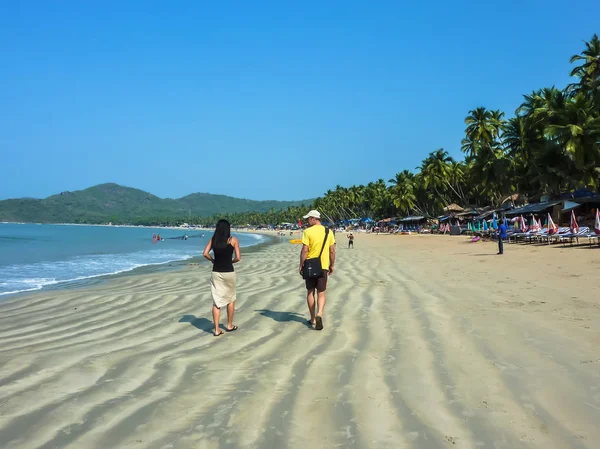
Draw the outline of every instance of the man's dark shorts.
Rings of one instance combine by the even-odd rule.
[[[322,277],[318,278],[310,279],[305,279],[306,289],[308,290],[312,290],[317,289],[318,292],[323,292],[326,290],[327,284],[328,273],[324,272]]]

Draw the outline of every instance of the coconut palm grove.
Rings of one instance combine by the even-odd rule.
[[[432,150],[416,170],[403,169],[390,180],[378,179],[365,185],[337,186],[314,201],[313,205],[333,221],[357,217],[370,217],[379,218],[415,214],[434,217],[442,212],[444,207],[452,203],[457,203],[467,207],[499,206],[506,198],[516,194],[527,201],[537,201],[543,196],[552,199],[584,187],[597,193],[600,185],[600,40],[596,34],[586,44],[582,52],[571,57],[571,74],[575,82],[561,89],[554,86],[546,87],[524,94],[522,103],[511,117],[502,111],[482,106],[468,112],[465,119],[465,135],[460,143],[464,159],[455,161],[444,148]],[[254,224],[296,222],[306,211],[306,207],[291,207],[282,211],[233,214],[227,217],[234,224]]]

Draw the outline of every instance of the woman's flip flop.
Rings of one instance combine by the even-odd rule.
[[[215,333],[212,334],[216,337],[217,337],[224,334],[224,333],[225,332],[221,331],[220,332],[215,334]]]
[[[226,328],[227,333],[228,332],[232,332],[238,329],[238,327],[234,325],[231,329],[228,329]]]

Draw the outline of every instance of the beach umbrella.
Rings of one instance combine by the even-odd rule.
[[[595,224],[594,231],[596,234],[600,234],[600,209],[597,209],[596,214]]]
[[[536,221],[535,217],[532,217],[532,220],[530,228],[533,231],[539,231],[541,228],[540,222]]]
[[[489,229],[487,223],[487,221],[485,220],[483,220],[483,231],[488,231]]]
[[[570,229],[573,234],[575,234],[579,232],[579,226],[578,226],[574,212],[572,209],[570,225]]]
[[[492,225],[493,229],[498,229],[497,217],[495,211],[493,214],[493,220]]]
[[[549,212],[547,218],[548,226],[548,230],[549,228],[548,234],[551,235],[555,234],[558,230],[558,226],[554,223],[551,217],[551,216]]]
[[[467,226],[467,229],[470,231],[474,230],[472,228],[472,224],[470,221]]]
[[[527,232],[528,228],[528,227],[525,220],[523,216],[521,214],[520,220],[521,228],[520,228],[523,232]]]

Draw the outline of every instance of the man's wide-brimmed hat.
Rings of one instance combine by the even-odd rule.
[[[306,219],[310,217],[316,218],[319,219],[321,218],[320,213],[316,210],[312,210],[307,213],[309,214],[304,215],[303,218]]]

